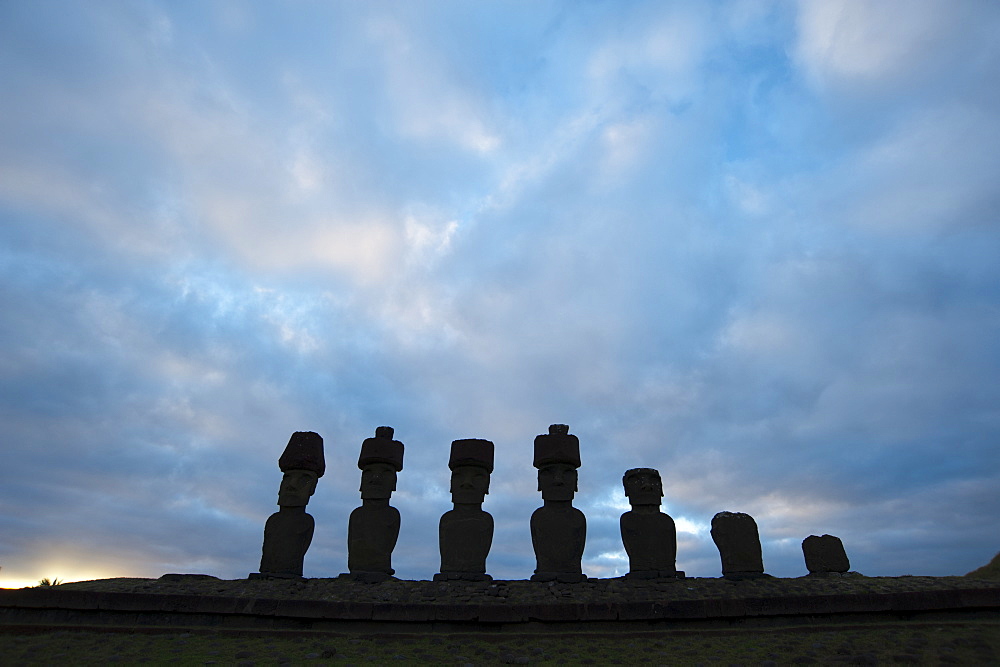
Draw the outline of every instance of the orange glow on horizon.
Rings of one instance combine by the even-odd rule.
[[[138,576],[110,572],[102,568],[87,566],[79,563],[71,564],[63,558],[57,559],[44,559],[31,563],[30,567],[11,568],[3,567],[0,571],[0,589],[13,589],[38,586],[41,579],[57,580],[61,583],[67,583],[119,577]]]

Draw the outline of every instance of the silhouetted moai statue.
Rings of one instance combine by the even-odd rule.
[[[397,472],[402,471],[404,447],[402,443],[393,439],[394,429],[387,426],[381,426],[376,429],[375,437],[364,440],[357,466],[362,470],[360,491],[363,504],[351,513],[349,521],[348,544],[348,567],[352,578],[363,581],[376,582],[388,579],[395,573],[391,565],[391,555],[397,541],[400,525],[399,511],[389,505],[391,494],[396,487]]]
[[[249,578],[302,578],[304,556],[312,541],[315,523],[313,517],[305,512],[305,508],[316,487],[317,481],[325,472],[323,441],[320,435],[313,432],[294,432],[278,461],[279,468],[284,474],[279,488],[278,499],[279,510],[268,518],[265,525],[260,572],[251,574]]]
[[[581,562],[586,540],[586,518],[580,510],[571,505],[577,488],[578,470],[581,464],[578,437],[569,434],[567,425],[550,425],[548,435],[538,435],[534,441],[534,465],[538,470],[538,488],[545,503],[532,514],[530,522],[532,542],[536,560],[536,569],[531,581],[558,581],[568,583],[576,583],[588,579],[582,572]]]
[[[769,576],[764,573],[761,547],[757,524],[749,514],[724,511],[715,515],[712,520],[711,535],[720,553],[723,576],[728,579],[749,579]]]
[[[663,495],[661,478],[657,470],[649,468],[637,468],[626,471],[623,477],[623,487],[633,509],[621,515],[620,526],[623,543],[629,558],[630,570],[626,578],[646,579],[684,576],[676,570],[676,530],[674,520],[668,515],[660,511],[661,499]]]
[[[454,508],[441,517],[439,525],[439,542],[441,558],[441,571],[433,577],[435,581],[456,580],[487,581],[493,578],[486,573],[486,561],[492,542],[494,527],[493,517],[482,509],[484,497],[488,493],[490,477],[494,464],[494,445],[491,441],[480,439],[463,439],[452,441],[449,466],[452,472],[450,489]]]
[[[802,548],[807,568],[810,574],[819,575],[833,573],[847,573],[850,569],[850,563],[842,542],[838,537],[830,535],[817,536],[811,535],[802,542]]]

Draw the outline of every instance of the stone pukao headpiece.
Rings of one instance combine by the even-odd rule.
[[[577,468],[581,467],[579,439],[574,435],[569,434],[569,426],[564,424],[554,424],[549,426],[549,433],[537,436],[534,441],[534,467],[539,468],[552,464],[567,464]]]
[[[404,446],[402,442],[393,439],[394,429],[388,426],[381,426],[376,429],[375,437],[364,439],[358,463],[359,469],[363,469],[367,465],[375,463],[384,463],[390,465],[398,472],[403,469],[403,462]]]
[[[494,443],[484,439],[460,439],[452,441],[449,463],[449,468],[454,471],[457,466],[477,466],[483,468],[491,474],[494,468]]]
[[[281,471],[286,472],[292,470],[306,470],[315,473],[319,478],[325,474],[325,462],[322,436],[314,432],[294,432],[279,459],[278,464]]]

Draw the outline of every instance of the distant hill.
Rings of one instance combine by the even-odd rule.
[[[986,579],[1000,579],[1000,553],[998,553],[989,563],[979,568],[968,573],[964,576],[971,578]]]

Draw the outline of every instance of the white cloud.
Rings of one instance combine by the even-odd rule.
[[[846,222],[885,231],[913,232],[986,223],[991,218],[998,200],[995,186],[1000,175],[1000,130],[991,114],[962,104],[928,109],[914,115],[860,154],[850,167],[850,176],[860,196],[850,197],[857,202],[847,211]]]
[[[458,220],[436,220],[431,217],[425,216],[406,215],[404,221],[404,227],[406,239],[408,260],[417,264],[425,266],[435,261],[450,251],[452,239],[459,227]]]
[[[653,146],[658,123],[653,116],[649,115],[612,124],[604,128],[600,135],[603,153],[599,160],[598,170],[602,175],[601,182],[619,184],[630,176],[634,171],[642,169],[646,160],[650,157],[650,153]]]
[[[623,85],[649,85],[654,96],[678,101],[687,95],[694,84],[693,76],[708,44],[703,17],[690,9],[674,6],[670,10],[650,16],[642,9],[613,18],[616,22],[623,21],[628,25],[627,35],[605,39],[597,46],[588,60],[587,73],[592,82],[594,98],[608,103],[614,95],[620,93]]]
[[[709,534],[710,528],[710,523],[703,521],[694,520],[681,516],[674,518],[675,522],[675,526],[678,534],[686,534],[703,537]]]
[[[799,346],[802,336],[793,320],[779,313],[754,312],[735,317],[720,335],[721,344],[754,356],[769,357],[777,356]]]
[[[725,176],[724,186],[728,195],[736,205],[737,209],[750,216],[757,217],[770,213],[773,207],[770,194],[759,187],[743,180],[732,174]]]
[[[871,90],[909,81],[932,65],[954,34],[956,18],[962,15],[968,5],[947,0],[834,0],[824,1],[800,0],[798,7],[798,38],[794,51],[796,57],[811,77],[822,85],[861,87]]]
[[[293,156],[290,168],[291,174],[297,187],[305,193],[315,192],[324,180],[324,171],[321,164],[308,149],[298,149]]]
[[[583,144],[592,134],[602,120],[601,114],[591,109],[562,119],[555,126],[552,132],[536,145],[530,147],[523,157],[508,164],[501,172],[495,189],[483,197],[482,208],[488,210],[507,210],[522,201],[524,196],[546,180],[557,168],[566,164],[579,154]]]
[[[475,87],[466,82],[454,80],[449,63],[439,59],[435,49],[420,42],[421,35],[413,32],[400,20],[395,17],[384,15],[372,19],[369,24],[368,35],[379,45],[385,69],[387,95],[391,101],[392,114],[396,125],[394,129],[411,138],[429,142],[455,143],[467,151],[485,154],[491,153],[500,147],[502,139],[489,120],[488,108],[484,101],[474,94]]]

